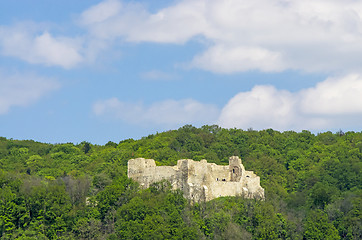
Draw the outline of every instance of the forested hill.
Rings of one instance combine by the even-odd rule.
[[[46,144],[29,140],[23,141],[0,138],[0,239],[362,239],[362,173],[362,133],[346,132],[313,134],[308,131],[297,132],[289,131],[282,133],[271,129],[260,131],[232,129],[223,129],[216,126],[205,126],[198,128],[188,125],[179,129],[147,136],[139,140],[128,139],[118,143],[110,142],[103,146],[83,142],[79,144]],[[127,178],[127,160],[138,157],[155,159],[158,165],[175,165],[178,159],[206,160],[219,164],[227,164],[231,155],[240,156],[246,169],[254,171],[261,179],[261,184],[265,189],[266,201],[247,200],[237,197],[220,198],[191,206],[179,191],[171,191],[167,183],[159,183],[146,190],[139,189],[138,184]]]

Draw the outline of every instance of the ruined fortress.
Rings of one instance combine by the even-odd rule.
[[[215,163],[209,163],[205,160],[195,161],[188,159],[183,159],[178,161],[176,166],[156,166],[154,159],[146,159],[142,158],[132,159],[128,161],[128,177],[138,182],[142,188],[148,188],[150,184],[164,180],[169,180],[173,189],[181,189],[184,194],[184,197],[189,199],[193,202],[208,201],[221,196],[242,196],[246,198],[264,199],[264,190],[260,185],[260,178],[251,171],[246,171],[242,163],[240,158],[236,156],[229,157],[229,166],[216,165]]]

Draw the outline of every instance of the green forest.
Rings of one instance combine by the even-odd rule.
[[[0,239],[362,239],[362,132],[327,132],[315,134],[305,130],[300,132],[289,131],[281,132],[270,129],[259,131],[221,128],[215,125],[197,128],[189,124],[178,129],[150,135],[139,140],[129,139],[116,143],[110,141],[102,146],[87,142],[54,144],[42,143],[31,140],[19,140],[0,138]],[[173,191],[167,182],[154,183],[149,189],[140,189],[138,184],[127,177],[127,160],[138,157],[155,159],[157,165],[175,165],[178,159],[206,160],[221,165],[227,165],[229,156],[240,156],[246,169],[254,171],[260,177],[261,185],[265,190],[265,201],[232,197],[224,197],[191,205],[179,190]]]

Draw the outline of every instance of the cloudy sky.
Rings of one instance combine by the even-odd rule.
[[[306,129],[316,133],[326,131],[362,131],[362,1],[350,0],[184,0],[122,0],[20,0],[14,1],[0,0],[0,136],[17,139],[31,139],[51,143],[88,141],[99,144],[131,138],[137,139],[154,133],[178,128],[186,124],[197,126],[216,124],[226,128],[291,130],[298,131]]]

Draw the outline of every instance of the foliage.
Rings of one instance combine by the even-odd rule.
[[[223,129],[215,125],[198,128],[188,125],[179,129],[151,135],[138,140],[128,139],[117,143],[109,142],[103,146],[86,143],[45,144],[29,140],[23,141],[0,138],[0,239],[304,239],[362,239],[362,186],[362,133],[348,132],[326,132],[315,135],[308,131],[296,132],[290,131],[280,132],[269,129],[260,131],[233,129]],[[142,157],[155,159],[158,165],[175,165],[178,159],[190,158],[196,160],[206,159],[217,164],[228,164],[228,158],[233,155],[240,155],[246,168],[255,171],[261,178],[261,184],[266,190],[266,201],[260,201],[231,197],[218,198],[206,203],[190,204],[179,191],[172,190],[168,182],[155,183],[148,189],[140,189],[138,184],[127,178],[127,161],[132,158]]]

